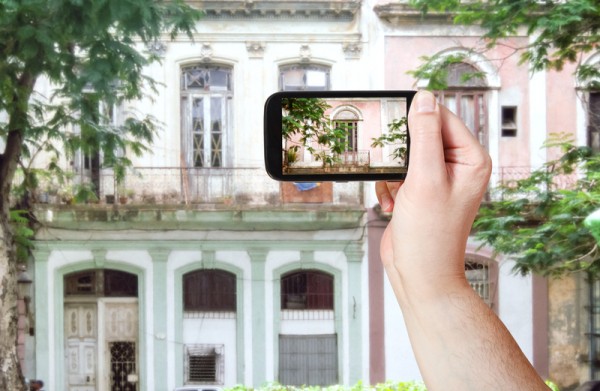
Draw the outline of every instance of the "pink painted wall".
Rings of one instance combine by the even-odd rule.
[[[498,94],[498,104],[494,107],[488,106],[488,110],[497,110],[498,123],[494,124],[488,123],[488,129],[495,128],[500,133],[500,111],[502,105],[517,107],[518,129],[516,137],[498,137],[498,161],[493,163],[498,167],[528,167],[530,163],[530,156],[529,133],[530,129],[529,116],[530,87],[529,86],[530,76],[526,67],[518,65],[518,56],[512,55],[513,51],[512,47],[525,44],[527,38],[516,38],[506,41],[504,45],[484,53],[489,62],[498,72],[501,84]],[[406,72],[416,69],[422,62],[421,57],[427,56],[461,47],[476,47],[479,39],[472,37],[420,36],[414,37],[402,36],[386,37],[385,48],[386,53],[385,66],[385,87],[389,89],[404,89],[417,87],[417,80]]]

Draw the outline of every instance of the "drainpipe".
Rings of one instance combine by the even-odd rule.
[[[590,318],[589,327],[590,346],[588,355],[589,365],[589,377],[591,380],[595,380],[595,362],[598,358],[594,356],[597,350],[597,340],[600,336],[596,331],[596,321],[595,316],[598,312],[598,305],[594,301],[595,298],[594,291],[595,278],[588,272],[589,294],[589,316]],[[600,208],[585,218],[584,225],[588,228],[598,244],[600,245]]]

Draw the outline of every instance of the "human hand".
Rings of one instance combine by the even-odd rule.
[[[377,196],[384,211],[393,211],[393,217],[382,238],[381,255],[384,266],[398,298],[402,300],[418,292],[419,296],[466,283],[464,271],[464,253],[468,236],[490,176],[491,162],[489,155],[457,116],[435,101],[434,95],[423,90],[415,96],[408,117],[411,141],[409,169],[405,182],[377,182],[376,187]]]

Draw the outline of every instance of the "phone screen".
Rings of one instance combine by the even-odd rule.
[[[410,141],[407,120],[408,112],[414,91],[321,91],[317,92],[286,92],[274,94],[267,102],[265,116],[265,146],[267,170],[275,179],[301,181],[336,180],[364,180],[403,179],[407,172]]]

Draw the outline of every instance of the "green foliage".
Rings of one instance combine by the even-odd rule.
[[[574,146],[571,140],[556,136],[547,142],[547,148],[560,148],[563,156],[549,162],[523,179],[505,182],[494,190],[494,198],[501,199],[483,206],[475,222],[476,237],[484,243],[493,247],[496,252],[510,255],[516,262],[515,269],[522,274],[533,272],[550,276],[557,276],[569,272],[586,271],[596,276],[600,275],[599,256],[596,241],[584,223],[585,218],[600,207],[600,155],[594,154],[589,147]]]
[[[502,0],[490,2],[484,2],[449,0],[411,0],[411,4],[424,13],[447,13],[452,15],[455,24],[480,26],[483,30],[483,44],[481,48],[468,48],[472,51],[484,51],[501,44],[504,38],[517,35],[522,31],[534,38],[532,42],[528,42],[522,46],[511,47],[514,53],[519,55],[521,64],[528,64],[533,71],[545,70],[562,70],[566,63],[573,63],[577,65],[575,75],[579,81],[591,88],[599,88],[600,71],[598,67],[581,65],[581,56],[596,51],[600,42],[600,2],[593,0],[555,1],[521,0]],[[444,72],[446,64],[435,57],[424,58],[424,63],[413,75],[422,77],[429,75],[432,89],[443,89],[445,81]]]
[[[405,160],[407,149],[406,145],[407,143],[407,131],[406,127],[407,123],[407,117],[403,117],[400,119],[395,119],[390,123],[388,125],[389,132],[377,138],[373,138],[372,141],[371,147],[380,147],[382,148],[387,145],[395,147],[390,155],[399,160]]]
[[[34,232],[30,227],[31,224],[29,211],[25,210],[11,210],[9,214],[9,220],[13,228],[13,235],[16,246],[16,260],[20,263],[25,263],[28,259],[30,252],[33,248],[33,242]]]
[[[556,384],[549,380],[546,380],[545,383],[550,389],[552,391],[560,391],[559,387]]]
[[[333,164],[338,160],[337,156],[345,151],[348,131],[343,125],[333,126],[326,117],[325,113],[330,107],[324,99],[316,98],[284,98],[282,101],[282,137],[290,143],[295,135],[299,135],[299,142],[303,146],[312,154],[315,159],[323,162],[323,166]],[[320,150],[316,150],[313,145],[314,141],[323,148]],[[291,146],[296,149],[297,152],[297,146]]]
[[[155,82],[143,73],[146,66],[159,58],[154,54],[144,51],[143,47],[160,39],[165,31],[173,37],[180,33],[191,35],[200,12],[187,6],[183,1],[109,0],[96,2],[59,0],[53,1],[33,0],[25,2],[0,2],[0,31],[5,38],[0,43],[0,110],[8,115],[8,122],[0,125],[0,136],[5,137],[11,150],[17,152],[11,158],[21,159],[22,168],[28,167],[23,162],[32,159],[41,152],[59,156],[70,158],[78,151],[88,154],[102,153],[104,166],[114,167],[118,181],[123,179],[124,168],[131,164],[126,153],[138,155],[146,151],[156,132],[157,124],[153,117],[132,112],[126,113],[126,119],[116,126],[111,119],[113,107],[125,107],[128,101],[142,99],[155,89]],[[36,84],[41,79],[47,80],[54,88],[48,97],[34,93]],[[55,164],[48,167],[49,171],[57,168]]]

